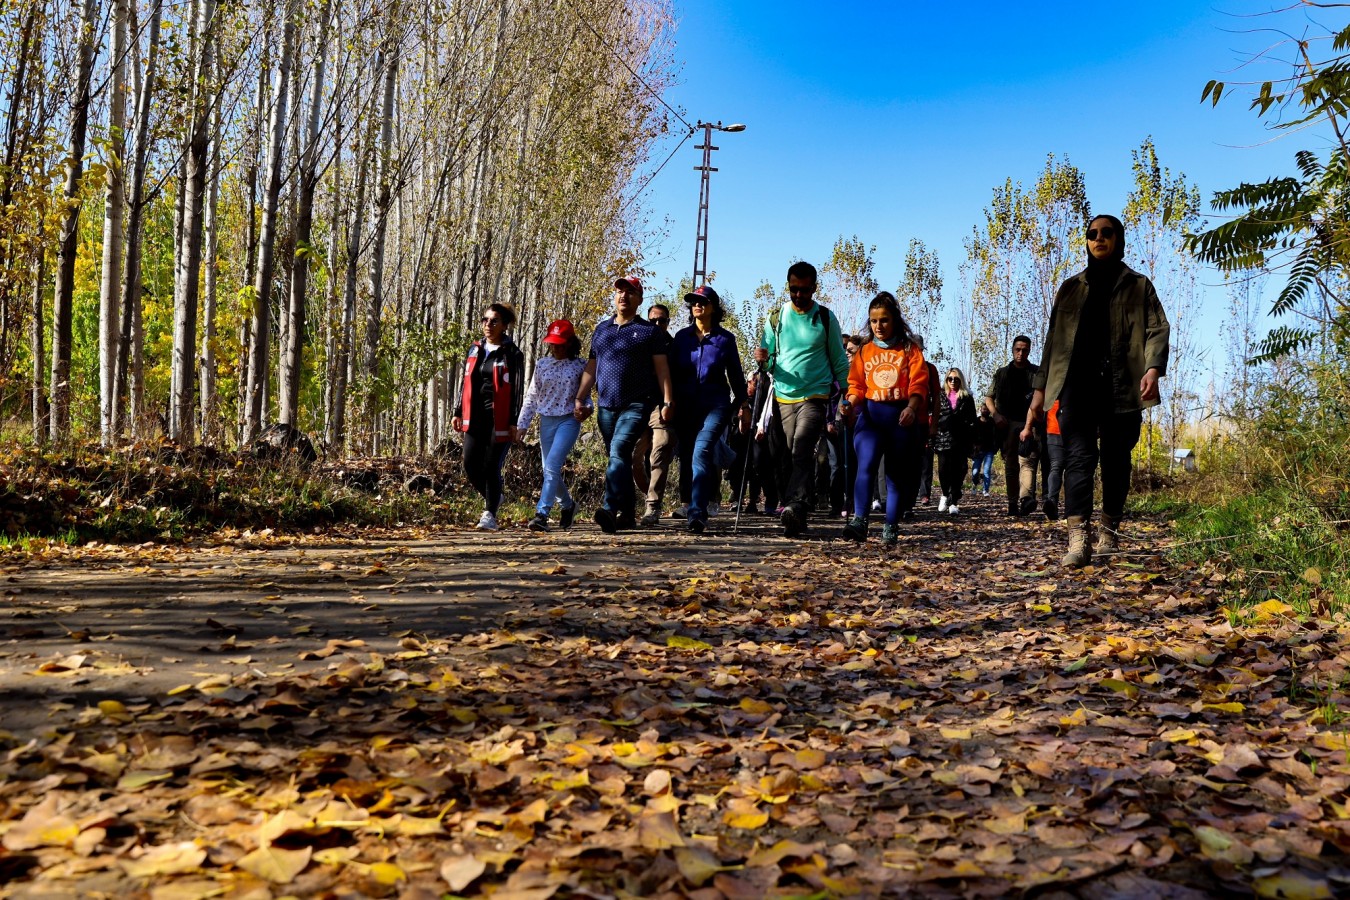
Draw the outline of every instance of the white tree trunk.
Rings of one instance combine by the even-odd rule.
[[[106,188],[99,328],[100,428],[101,443],[106,447],[115,440],[118,397],[116,367],[119,351],[123,239],[126,88],[126,54],[128,23],[128,0],[112,0],[110,64],[112,68],[108,117],[109,158],[106,168]]]
[[[169,428],[169,439],[185,444],[193,443],[195,430],[195,388],[198,311],[206,184],[211,163],[208,124],[213,97],[211,83],[214,73],[215,0],[200,0],[198,15],[198,53],[195,66],[196,82],[186,160],[186,175],[183,226],[180,255],[182,274],[174,305],[174,321]]]
[[[274,275],[279,201],[282,183],[283,157],[296,30],[294,9],[289,4],[284,12],[282,53],[275,82],[273,113],[269,129],[268,178],[264,194],[254,301],[254,312],[250,345],[244,443],[255,439],[262,428],[271,332],[270,318],[272,283]]]

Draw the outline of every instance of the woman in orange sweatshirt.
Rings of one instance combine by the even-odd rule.
[[[844,528],[844,537],[862,542],[867,536],[867,517],[878,468],[883,457],[886,461],[885,474],[887,483],[886,516],[882,537],[884,546],[893,546],[897,540],[902,501],[903,451],[911,435],[911,425],[923,414],[928,375],[922,351],[915,345],[894,295],[882,291],[869,306],[869,337],[852,359],[846,396],[840,405],[840,414],[857,416],[853,439],[858,461],[854,493],[854,514]]]

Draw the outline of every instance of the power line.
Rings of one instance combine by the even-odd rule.
[[[678,111],[665,101],[635,69],[628,64],[626,57],[614,48],[606,39],[601,32],[594,27],[569,0],[565,0],[566,4],[576,16],[597,38],[609,51],[612,57],[618,59],[631,74],[638,80],[651,96],[663,105],[673,115],[688,128],[692,134],[694,128]]]
[[[620,212],[624,211],[635,201],[651,182],[670,161],[693,135],[695,131],[692,127],[681,141],[655,171],[648,176],[621,208]]]

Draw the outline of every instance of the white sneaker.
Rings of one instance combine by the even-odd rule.
[[[958,514],[960,510],[958,504],[952,503],[954,504],[949,505],[947,509],[948,514],[954,516]]]
[[[672,515],[674,518],[681,519],[687,518],[689,508],[687,504],[682,504],[674,510]]]
[[[707,506],[706,513],[707,517],[712,517],[717,516],[720,512],[720,503],[716,502],[710,502]]]
[[[882,505],[880,499],[874,499],[871,504],[871,512],[882,512]]]
[[[488,511],[484,511],[481,516],[476,526],[477,529],[492,531],[498,530],[498,523],[495,515]]]
[[[948,499],[946,495],[942,495],[938,503],[937,512],[941,513],[947,511],[948,505]]]

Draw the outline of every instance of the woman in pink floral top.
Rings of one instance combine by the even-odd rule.
[[[581,344],[570,321],[562,319],[552,322],[543,341],[551,351],[550,355],[540,357],[536,362],[532,380],[524,398],[517,425],[520,434],[525,434],[537,412],[540,418],[540,448],[544,472],[544,479],[534,516],[527,527],[535,531],[547,531],[550,511],[555,501],[560,504],[560,527],[571,528],[575,513],[575,505],[563,477],[563,465],[579,437],[581,422],[574,414],[574,404],[585,361],[579,358]]]

